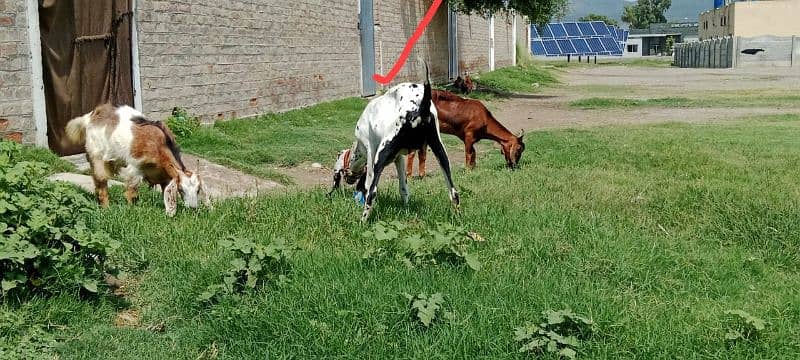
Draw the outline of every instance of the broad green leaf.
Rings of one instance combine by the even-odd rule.
[[[575,359],[577,354],[578,353],[574,350],[570,348],[564,348],[559,351],[559,355],[563,357],[571,359]]]
[[[480,262],[474,255],[467,253],[468,254],[464,254],[464,258],[468,266],[475,271],[480,271],[481,267],[481,263]]]
[[[98,291],[98,285],[97,281],[93,280],[88,280],[90,281],[84,281],[82,284],[83,288],[90,292],[95,293],[99,292]]]

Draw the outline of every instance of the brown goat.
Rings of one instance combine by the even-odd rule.
[[[440,132],[457,136],[464,142],[466,157],[466,166],[472,170],[476,164],[474,144],[482,139],[489,139],[499,143],[509,168],[515,168],[518,164],[525,148],[523,140],[524,134],[518,137],[497,121],[488,109],[478,100],[465,99],[447,91],[433,90],[433,102],[438,112]],[[425,177],[426,148],[419,151],[419,173],[421,177]],[[415,153],[409,153],[407,158],[406,169],[407,176],[411,177]]]
[[[109,205],[107,182],[109,178],[119,172],[126,179],[126,198],[130,204],[138,198],[138,188],[142,179],[152,186],[160,185],[163,191],[166,212],[170,217],[176,213],[178,195],[182,196],[186,206],[193,208],[198,207],[198,200],[202,201],[205,206],[212,207],[198,173],[193,173],[186,168],[181,159],[179,148],[173,134],[163,122],[147,120],[139,111],[127,106],[115,107],[109,104],[97,106],[92,112],[72,120],[67,124],[66,133],[72,142],[85,145],[87,158],[90,163],[98,201],[104,208]]]

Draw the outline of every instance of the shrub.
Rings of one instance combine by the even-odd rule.
[[[482,237],[465,229],[447,224],[439,223],[435,229],[422,229],[418,231],[411,227],[397,221],[389,222],[377,222],[371,231],[367,231],[362,235],[371,241],[376,242],[377,246],[368,250],[364,253],[363,258],[369,260],[377,260],[389,257],[393,257],[410,267],[433,265],[441,263],[465,264],[476,272],[481,269],[481,263],[470,251],[474,244],[484,241]]]
[[[30,292],[51,293],[62,291],[87,291],[96,294],[106,268],[106,260],[109,254],[120,246],[107,233],[90,230],[89,221],[94,218],[95,207],[85,194],[71,185],[46,180],[47,165],[37,162],[21,161],[21,146],[14,143],[2,141],[0,145],[0,237],[0,269],[2,296],[19,295]]]
[[[728,330],[725,336],[726,340],[731,342],[742,341],[749,341],[756,340],[761,333],[763,333],[767,326],[767,322],[760,318],[754,316],[742,310],[729,310],[724,313],[732,318],[728,326]]]
[[[286,274],[289,269],[291,257],[297,248],[286,244],[284,240],[280,238],[274,239],[267,245],[256,243],[250,240],[232,236],[220,242],[221,247],[234,254],[234,259],[230,261],[231,268],[223,275],[223,284],[213,284],[197,297],[198,301],[205,303],[212,303],[217,301],[222,294],[241,294],[262,287],[268,282],[281,283],[288,281]]]
[[[200,120],[196,117],[188,115],[187,111],[185,109],[178,107],[174,107],[171,116],[166,121],[168,128],[180,139],[190,137],[199,129],[201,125]]]
[[[452,312],[443,310],[445,303],[444,295],[440,293],[435,293],[429,296],[424,293],[413,295],[406,293],[402,293],[401,295],[408,300],[408,305],[412,318],[413,318],[426,328],[430,327],[434,322],[441,318],[441,314],[447,319],[452,320],[453,316]]]
[[[524,326],[516,328],[514,332],[514,340],[523,344],[518,352],[535,354],[550,353],[562,357],[573,359],[577,357],[577,349],[580,345],[580,340],[590,337],[594,331],[594,322],[569,310],[563,310],[555,311],[549,310],[542,313],[544,318],[538,323],[528,323]]]

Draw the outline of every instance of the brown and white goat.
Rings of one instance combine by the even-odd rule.
[[[182,162],[178,145],[173,134],[163,122],[148,120],[138,111],[128,106],[115,107],[109,104],[97,106],[92,112],[69,121],[65,130],[69,139],[77,144],[84,144],[87,158],[90,164],[98,200],[102,207],[107,207],[109,203],[107,184],[108,178],[120,172],[125,181],[127,202],[132,203],[138,199],[138,187],[143,179],[151,186],[160,185],[163,192],[165,208],[168,216],[173,216],[177,210],[178,194],[182,197],[186,207],[197,208],[200,200],[205,206],[212,207],[199,174],[189,171]]]
[[[513,169],[518,165],[525,147],[523,140],[524,134],[520,136],[515,135],[495,119],[489,110],[478,100],[465,99],[447,91],[433,90],[433,102],[438,112],[440,131],[443,133],[457,136],[464,142],[466,157],[466,166],[472,170],[476,164],[476,152],[473,145],[482,139],[489,139],[501,144],[501,151],[505,158],[508,167]],[[425,176],[426,149],[424,146],[419,152],[419,173],[421,177]],[[406,166],[406,174],[409,178],[412,173],[413,162],[415,154],[409,153]]]

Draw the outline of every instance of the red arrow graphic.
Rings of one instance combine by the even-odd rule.
[[[377,74],[373,74],[373,79],[379,83],[385,85],[391,82],[406,62],[409,55],[414,46],[421,36],[435,15],[443,0],[434,0],[434,1],[430,8],[423,19],[418,25],[414,33],[405,46],[400,56],[388,75],[384,76]]]

